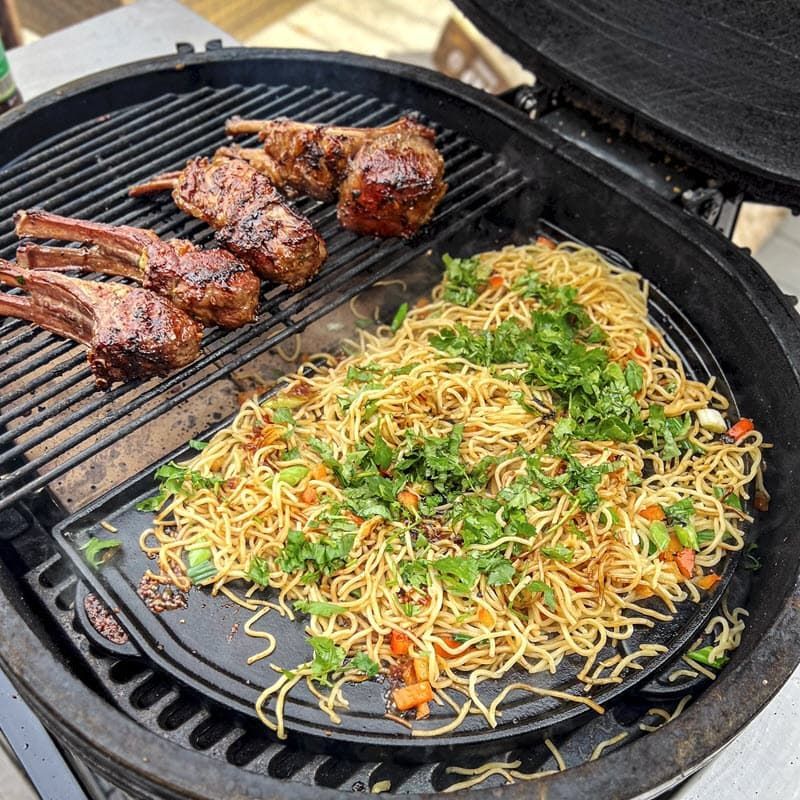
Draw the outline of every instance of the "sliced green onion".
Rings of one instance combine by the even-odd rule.
[[[649,529],[649,536],[650,540],[655,546],[660,553],[665,550],[669,543],[669,534],[666,526],[662,521],[656,520],[651,523]]]
[[[695,550],[699,550],[699,543],[697,534],[693,526],[689,525],[681,526],[679,525],[674,527],[675,534],[679,541],[683,546]]]
[[[210,548],[206,547],[188,550],[188,561],[189,567],[193,567],[205,562],[210,561],[212,556],[212,552]]]
[[[280,481],[291,486],[296,486],[307,476],[310,471],[308,467],[301,465],[295,465],[284,469],[279,472],[278,477]]]
[[[186,573],[192,583],[196,585],[204,583],[217,575],[217,570],[211,560],[207,560],[188,568]]]
[[[407,316],[409,310],[409,306],[407,302],[405,302],[400,305],[395,314],[391,324],[391,329],[395,332],[399,330]]]
[[[697,662],[713,668],[718,669],[725,665],[730,659],[726,656],[722,656],[714,660],[710,659],[710,654],[712,650],[712,646],[706,646],[706,647],[687,653],[688,658]]]

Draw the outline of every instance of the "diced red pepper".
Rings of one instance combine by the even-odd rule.
[[[684,548],[678,552],[675,558],[678,568],[682,575],[687,578],[691,578],[694,572],[695,566],[695,552],[690,548]]]
[[[711,590],[717,583],[721,581],[721,577],[712,571],[711,573],[703,576],[696,581],[698,587],[705,590]]]
[[[752,419],[742,418],[727,430],[725,437],[732,442],[736,442],[738,441],[754,429],[754,424]]]
[[[390,647],[392,654],[398,656],[405,655],[408,653],[410,646],[410,640],[408,636],[400,631],[392,630],[390,637]]]
[[[665,513],[663,509],[660,505],[654,504],[638,511],[639,515],[652,522],[655,521],[663,521],[665,518]]]
[[[551,239],[545,236],[539,235],[536,239],[536,245],[552,250],[556,249],[556,243]]]
[[[393,700],[398,710],[405,711],[419,706],[434,699],[431,684],[427,681],[422,681],[411,685],[395,689],[392,693]]]
[[[489,279],[488,283],[491,288],[496,289],[502,287],[504,284],[504,280],[502,276],[498,274],[493,274]]]

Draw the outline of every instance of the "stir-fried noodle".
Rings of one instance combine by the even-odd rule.
[[[623,672],[665,649],[644,644],[632,656],[602,658],[603,649],[669,617],[680,603],[699,600],[718,580],[714,569],[727,552],[743,547],[742,502],[759,468],[761,436],[746,420],[725,434],[727,400],[708,385],[688,379],[680,360],[646,317],[646,286],[637,274],[613,267],[592,249],[544,242],[448,262],[446,278],[428,303],[421,303],[372,333],[362,332],[358,355],[307,364],[268,402],[245,401],[234,422],[188,463],[164,470],[166,501],[141,546],[157,558],[158,578],[186,589],[194,582],[218,591],[235,580],[251,584],[245,603],[260,616],[247,632],[269,631],[267,599],[278,614],[307,613],[310,649],[307,663],[266,666],[275,641],[267,634],[255,670],[266,687],[257,706],[264,722],[284,737],[283,710],[293,686],[305,680],[333,721],[347,702],[343,691],[349,681],[370,679],[379,670],[390,675],[397,720],[425,719],[431,702],[453,706],[452,722],[431,730],[414,724],[414,736],[450,731],[471,713],[479,713],[494,727],[503,709],[477,692],[480,684],[514,671],[520,677],[555,670],[567,655],[583,658],[579,678],[589,687],[622,681]],[[553,694],[532,681],[505,689]],[[590,698],[566,694],[566,698],[596,706]]]

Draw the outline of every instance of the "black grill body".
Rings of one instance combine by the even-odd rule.
[[[10,208],[41,203],[54,210],[146,225],[204,240],[203,227],[167,212],[168,206],[121,200],[123,186],[214,145],[231,97],[256,113],[274,98],[285,112],[310,119],[373,122],[405,109],[415,109],[438,124],[443,147],[456,143],[447,161],[458,173],[450,200],[455,219],[435,221],[428,238],[408,245],[357,240],[335,230],[329,208],[307,206],[322,230],[341,243],[325,276],[298,296],[273,288],[264,295],[260,326],[252,336],[210,334],[207,361],[184,376],[98,395],[87,384],[80,352],[21,325],[2,323],[0,346],[42,362],[14,377],[28,387],[7,404],[38,398],[15,422],[43,432],[60,421],[62,411],[38,411],[52,401],[66,412],[81,403],[90,428],[54,458],[86,460],[105,448],[118,425],[134,427],[211,386],[233,364],[241,366],[348,297],[429,250],[465,252],[529,236],[544,219],[589,244],[603,244],[622,254],[670,300],[674,326],[713,355],[710,370],[726,377],[739,406],[755,419],[775,448],[767,454],[772,508],[757,524],[763,568],[749,587],[750,622],[743,643],[723,673],[680,718],[655,734],[635,738],[597,762],[584,763],[594,743],[639,722],[651,702],[636,695],[559,743],[573,768],[535,783],[503,787],[502,797],[528,797],[533,791],[554,800],[592,794],[601,797],[650,797],[700,766],[761,709],[792,671],[800,656],[799,528],[792,495],[799,464],[800,334],[794,311],[760,267],[700,221],[497,100],[416,68],[350,56],[266,51],[225,51],[134,64],[76,84],[9,114],[0,131]],[[68,502],[32,490],[44,486],[63,462],[45,457],[32,468],[30,447],[13,452],[15,474],[5,480],[0,554],[0,662],[58,739],[88,764],[137,797],[323,797],[363,790],[386,778],[396,793],[431,794],[455,782],[441,763],[367,762],[315,754],[273,743],[249,721],[187,689],[134,651],[116,651],[81,629],[73,610],[77,577],[49,539]],[[526,771],[548,766],[548,755],[535,746],[522,753]],[[155,132],[167,119],[180,144],[163,147]],[[81,159],[63,158],[77,139],[87,144]],[[89,176],[90,185],[76,190],[69,175]],[[38,165],[38,178],[25,179],[30,163]],[[13,359],[4,363],[1,381],[15,368]],[[0,245],[12,247],[7,226]]]

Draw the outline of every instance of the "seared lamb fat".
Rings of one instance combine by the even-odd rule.
[[[254,321],[261,282],[250,269],[230,253],[222,249],[202,250],[186,240],[174,239],[163,243],[153,231],[129,226],[116,226],[65,217],[39,210],[18,211],[15,217],[17,234],[94,244],[92,249],[60,248],[24,244],[17,252],[17,263],[33,269],[74,269],[126,276],[169,299],[173,304],[205,324],[215,324],[227,328],[235,328]]]
[[[115,382],[166,374],[193,361],[199,353],[202,330],[200,325],[159,295],[146,289],[114,283],[95,283],[49,271],[34,271],[0,260],[0,282],[29,292],[27,297],[0,292],[0,314],[31,321],[55,333],[72,339],[88,347],[88,360],[98,388],[106,388]]]
[[[257,132],[264,143],[263,149],[230,147],[220,149],[217,153],[246,160],[279,187],[326,201],[338,197],[338,217],[343,226],[363,234],[410,237],[430,219],[447,188],[443,180],[444,160],[434,144],[435,134],[432,129],[404,117],[387,126],[378,128],[355,128],[315,125],[285,120],[227,120],[226,133],[233,135]]]
[[[215,229],[217,240],[241,258],[263,277],[295,289],[304,285],[318,270],[327,255],[325,244],[308,219],[294,212],[268,179],[243,160],[217,156],[213,159],[199,158],[190,161],[182,171],[159,176],[130,190],[131,197],[172,187],[172,196],[177,206],[186,213],[203,220]]]

